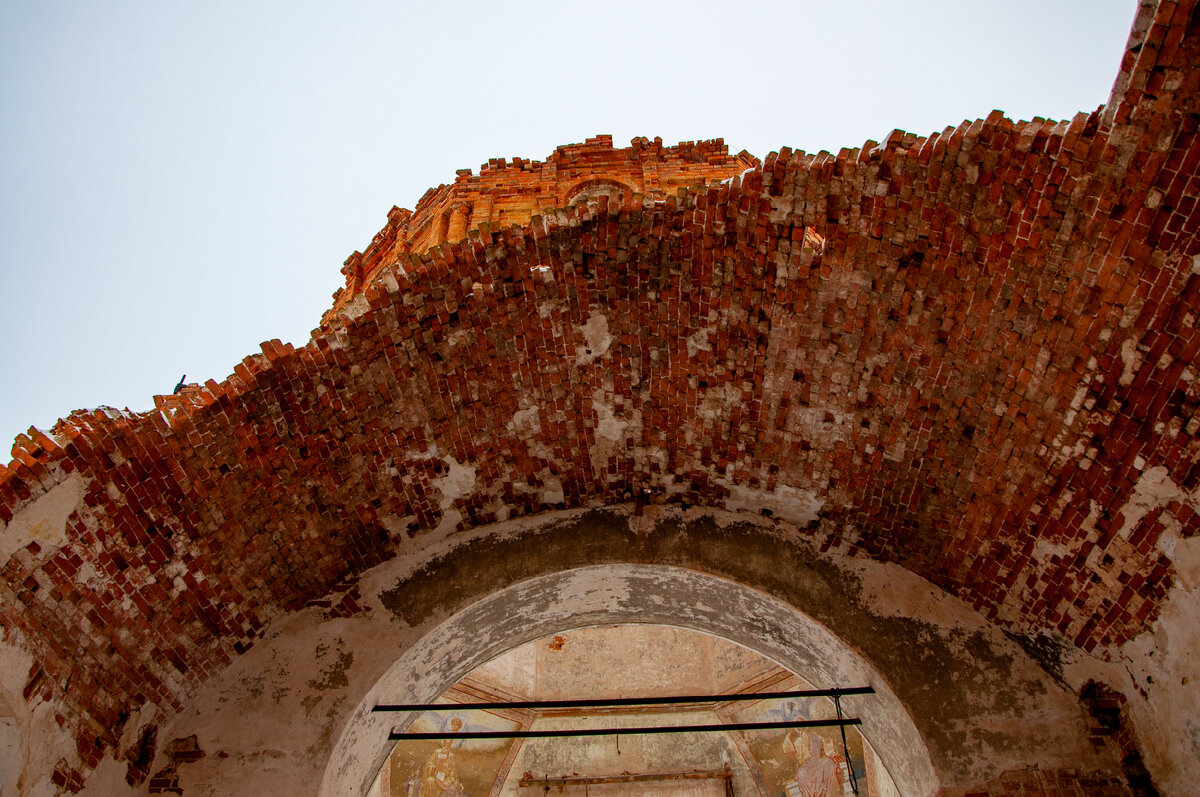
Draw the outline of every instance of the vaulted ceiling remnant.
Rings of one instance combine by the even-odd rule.
[[[1067,728],[1085,728],[1090,714],[1077,695],[1099,682],[1122,696],[1122,733],[1095,733],[1097,752],[1061,745],[1053,778],[1065,794],[1085,776],[1138,785],[1140,760],[1161,790],[1179,793],[1196,767],[1195,620],[1200,608],[1200,380],[1200,206],[1200,12],[1188,1],[1142,4],[1108,105],[1066,121],[1011,122],[999,112],[925,138],[904,132],[836,154],[773,153],[760,163],[712,141],[666,148],[642,138],[619,150],[603,137],[560,149],[545,162],[498,162],[429,193],[414,213],[395,209],[372,245],[346,262],[347,285],[305,347],[268,342],[229,377],[157,399],[157,412],[84,411],[18,438],[0,480],[2,684],[27,746],[23,784],[142,789],[173,737],[220,745],[208,699],[241,692],[248,671],[277,691],[273,721],[323,710],[324,734],[288,751],[280,788],[313,789],[302,779],[348,726],[349,714],[396,657],[346,643],[368,625],[403,648],[466,606],[527,580],[594,565],[649,564],[686,568],[761,591],[817,619],[889,683],[929,749],[930,772],[900,782],[998,792],[1001,775],[1045,762],[985,716],[1033,717],[1041,700]],[[981,686],[951,735],[940,736],[926,684],[913,680],[914,646],[947,651],[942,666]],[[183,768],[216,779],[253,769],[252,740]],[[1033,697],[982,686],[1019,670]],[[295,675],[335,662],[338,678]],[[303,658],[297,646],[320,639],[326,652]]]

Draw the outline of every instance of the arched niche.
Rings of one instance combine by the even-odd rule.
[[[404,652],[351,711],[329,759],[319,794],[323,797],[362,797],[389,751],[388,732],[408,718],[370,710],[379,703],[429,702],[476,667],[507,650],[550,633],[604,623],[638,622],[678,626],[720,636],[757,651],[820,687],[872,685],[877,694],[842,700],[849,714],[863,718],[862,733],[877,751],[901,793],[915,795],[933,794],[939,785],[926,747],[902,703],[878,674],[863,658],[818,622],[789,605],[756,590],[728,580],[679,567],[628,564],[583,567],[537,577],[511,585],[460,610],[429,631]]]
[[[621,194],[632,194],[637,192],[636,187],[628,183],[612,178],[590,178],[573,183],[565,193],[565,204],[572,205],[582,202],[586,203],[589,199],[602,196],[609,196],[610,200]]]

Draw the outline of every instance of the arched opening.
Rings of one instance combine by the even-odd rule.
[[[623,193],[632,194],[636,190],[631,186],[614,179],[606,178],[596,178],[582,181],[571,187],[568,191],[566,197],[566,205],[585,203],[590,199],[606,196],[611,200]]]
[[[741,584],[682,568],[651,565],[603,565],[568,570],[519,582],[477,601],[443,621],[405,650],[349,715],[326,768],[320,794],[324,797],[360,797],[368,792],[393,747],[386,739],[393,727],[409,725],[416,717],[371,712],[375,704],[403,702],[431,702],[489,660],[541,637],[573,629],[631,622],[665,625],[697,631],[734,642],[804,677],[815,688],[869,684],[877,691],[874,695],[842,698],[847,714],[862,718],[862,735],[877,752],[900,793],[918,795],[934,793],[938,783],[926,748],[905,707],[870,664],[828,630],[793,607]]]
[[[898,793],[877,755],[854,727],[732,728],[737,725],[838,720],[838,705],[829,696],[768,697],[778,693],[814,689],[811,684],[762,655],[723,638],[681,628],[656,625],[624,624],[581,628],[527,642],[478,667],[439,698],[448,708],[421,712],[406,730],[422,733],[531,734],[527,737],[488,738],[398,739],[368,793],[368,797],[541,797],[546,789],[604,797],[634,794],[649,797],[804,794],[813,793],[886,797]],[[698,695],[722,696],[720,700],[632,704],[623,701]],[[668,733],[623,733],[631,728],[723,728],[719,730],[684,730]],[[558,702],[603,701],[622,704],[586,707],[564,705]],[[467,707],[483,703],[509,703],[492,711]],[[598,733],[594,736],[571,736],[573,731]],[[603,736],[605,728],[623,732]]]

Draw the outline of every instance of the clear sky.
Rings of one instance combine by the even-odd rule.
[[[265,339],[305,344],[342,280],[339,269],[349,252],[367,246],[393,204],[411,208],[426,190],[496,156],[542,159],[558,145],[609,132],[619,146],[640,135],[675,141],[719,137],[760,157],[785,145],[812,152],[858,146],[898,128],[924,135],[1001,108],[1013,119],[1068,117],[1106,102],[1136,8],[1136,0],[945,0],[941,2],[590,2],[237,2],[0,0],[0,427],[1,461],[15,435],[33,425],[46,429],[71,410],[105,405],[146,411],[186,373],[189,381],[221,380]]]

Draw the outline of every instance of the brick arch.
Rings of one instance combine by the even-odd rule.
[[[607,176],[602,178],[585,178],[575,181],[567,186],[563,193],[561,198],[564,205],[574,204],[582,194],[593,189],[598,189],[608,187],[614,188],[629,195],[639,192],[639,188],[627,179],[622,179],[615,176]]]
[[[168,715],[183,711],[205,683],[258,645],[269,622],[309,606],[352,615],[357,601],[349,584],[372,568],[471,531],[573,508],[626,505],[633,511],[736,511],[764,516],[797,544],[903,570],[964,601],[1023,644],[1053,675],[1079,655],[1101,666],[1139,646],[1138,668],[1176,656],[1144,641],[1176,591],[1192,592],[1175,564],[1200,531],[1196,408],[1200,239],[1194,211],[1200,72],[1192,2],[1143,6],[1109,108],[1062,122],[1011,122],[999,112],[926,138],[901,132],[836,155],[782,151],[729,184],[655,202],[546,213],[526,227],[480,232],[403,263],[382,264],[347,292],[304,348],[268,343],[229,377],[158,399],[157,412],[78,411],[51,430],[20,437],[0,478],[4,581],[0,610],[6,638],[32,659],[21,693],[60,713],[69,765],[88,772],[119,748],[135,709],[149,705]],[[1117,673],[1137,718],[1150,725],[1157,707],[1196,698]],[[1171,750],[1146,756],[1158,772],[1186,771],[1195,754]],[[717,530],[701,546],[724,544]],[[824,247],[804,245],[815,230]]]
[[[16,617],[44,647],[39,660],[52,682],[86,686],[60,696],[97,723],[77,730],[98,751],[118,743],[88,728],[119,728],[119,716],[148,698],[178,711],[206,673],[223,668],[256,640],[268,619],[329,595],[368,568],[454,532],[555,509],[612,504],[747,510],[768,515],[811,544],[906,567],[999,618],[1003,607],[1016,634],[1053,626],[1051,603],[1005,585],[1042,567],[959,547],[985,519],[1011,516],[1010,502],[1036,495],[1047,470],[1036,448],[1018,447],[1019,435],[1072,433],[1064,418],[1070,406],[1029,402],[1019,381],[1033,351],[1013,356],[1021,336],[988,351],[974,344],[1009,325],[1001,307],[938,344],[944,321],[996,267],[958,257],[949,281],[944,254],[862,267],[829,257],[842,228],[825,220],[826,254],[787,251],[806,234],[800,218],[773,221],[756,173],[684,201],[597,216],[579,208],[531,227],[438,249],[418,271],[385,270],[331,325],[300,351],[270,343],[223,384],[212,383],[163,402],[163,415],[75,415],[43,446],[54,457],[41,467],[47,484],[61,478],[67,462],[86,482],[64,547],[20,553],[15,564],[44,574],[45,586],[24,595],[33,611]],[[1139,627],[1130,616],[1077,614],[1064,619],[1081,644],[1109,633],[1125,639]],[[71,568],[110,573],[128,602],[53,587]],[[916,310],[908,283],[941,273],[943,282],[933,306]],[[1105,582],[1083,582],[1079,602],[1110,600]],[[144,681],[122,676],[124,660],[144,662]],[[1021,426],[1005,422],[1009,402],[1026,409]],[[77,635],[65,625],[94,615],[89,634]],[[1019,538],[1028,520],[988,539]],[[75,648],[61,657],[49,641],[62,637]],[[974,359],[949,357],[953,337]],[[1008,479],[991,484],[1002,452]],[[1144,560],[1130,557],[1118,565],[1139,573]],[[640,236],[622,241],[622,223]]]
[[[850,683],[875,685],[878,694],[868,699],[844,698],[848,714],[864,718],[860,731],[879,752],[902,794],[923,795],[935,793],[939,780],[918,731],[903,704],[866,661],[828,631],[792,607],[756,590],[694,571],[656,565],[606,565],[567,570],[521,582],[492,593],[437,625],[407,649],[350,711],[324,771],[319,797],[356,797],[366,793],[390,749],[385,740],[391,728],[405,726],[404,715],[376,713],[371,708],[382,703],[431,702],[477,666],[525,642],[565,630],[608,623],[645,623],[683,627],[716,635],[742,644],[827,688]]]
[[[1008,769],[1034,764],[1049,772],[1072,768],[1101,783],[1115,765],[1087,743],[1087,719],[1074,694],[1048,676],[1019,646],[967,606],[899,568],[821,552],[795,540],[762,516],[704,510],[623,506],[547,513],[466,530],[384,563],[345,588],[345,596],[280,617],[271,633],[230,667],[213,676],[160,736],[188,740],[209,754],[176,770],[182,787],[208,793],[313,794],[324,779],[326,794],[356,794],[374,775],[372,762],[386,751],[386,722],[403,719],[369,715],[375,702],[431,698],[480,661],[549,630],[623,620],[680,625],[723,635],[761,651],[820,684],[865,680],[880,688],[880,697],[851,707],[867,719],[867,734],[894,776],[914,793],[978,786]],[[164,753],[154,770],[173,766]]]
[[[1081,435],[1067,420],[1073,388],[1053,403],[1050,379],[1031,400],[1025,375],[1042,338],[1016,333],[1006,305],[975,306],[976,325],[944,328],[973,298],[975,286],[999,279],[1000,264],[945,254],[936,235],[894,260],[855,261],[836,255],[849,233],[825,216],[825,253],[791,245],[806,238],[805,214],[773,219],[773,199],[756,172],[736,184],[665,204],[595,213],[579,207],[531,226],[440,248],[414,269],[387,268],[302,350],[269,343],[230,377],[161,401],[162,414],[75,414],[28,453],[27,504],[80,473],[82,497],[66,519],[66,544],[55,547],[33,541],[10,560],[27,611],[4,618],[29,634],[48,684],[73,684],[57,696],[82,720],[75,730],[89,752],[117,748],[121,716],[147,699],[178,712],[211,674],[254,644],[268,620],[313,602],[343,603],[342,585],[379,563],[465,530],[563,508],[610,505],[749,511],[767,516],[810,545],[909,568],[1021,634],[1058,627],[1047,592],[1084,575],[1075,600],[1084,606],[1114,599],[1107,581],[1091,581],[1084,562],[1063,563],[1062,575],[1038,590],[1014,589],[1054,562],[1013,559],[998,548],[1038,527],[1027,500],[1054,504],[1090,476],[1061,468],[1024,440]],[[1109,566],[1146,579],[1131,612],[1069,614],[1060,626],[1081,645],[1135,634],[1141,605],[1154,609],[1156,562],[1129,552]],[[86,585],[62,589],[79,570],[105,574],[119,602]],[[1034,278],[1033,265],[1004,264],[1015,285]],[[941,286],[920,309],[912,297],[936,275]],[[1073,369],[1093,349],[1064,342]],[[1039,327],[1058,336],[1074,328],[1065,319]],[[127,676],[126,660],[145,666],[137,681]]]

